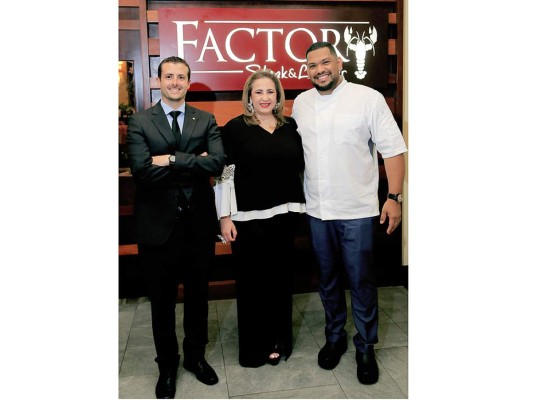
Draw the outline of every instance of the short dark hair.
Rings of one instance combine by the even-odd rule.
[[[329,49],[331,54],[335,56],[337,56],[336,50],[332,44],[328,42],[315,42],[307,49],[306,54],[306,59],[309,52],[317,50],[321,48],[327,48]]]
[[[189,82],[190,80],[191,70],[189,64],[183,59],[177,56],[171,56],[166,58],[161,61],[158,67],[158,76],[161,80],[162,66],[165,63],[176,63],[174,64],[180,63],[184,64],[187,67],[188,71],[187,75],[188,79]]]

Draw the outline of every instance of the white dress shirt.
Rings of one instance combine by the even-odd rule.
[[[384,98],[378,91],[365,86],[348,82],[344,79],[330,95],[322,95],[314,88],[301,93],[294,101],[292,117],[296,120],[303,143],[305,160],[304,186],[307,214],[323,220],[364,218],[379,215],[378,187],[379,175],[377,151],[385,158],[396,156],[407,151],[404,139]]]

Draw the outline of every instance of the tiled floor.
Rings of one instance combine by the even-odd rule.
[[[408,290],[403,287],[383,287],[378,289],[379,297],[379,343],[375,346],[380,374],[379,381],[373,385],[361,385],[356,378],[355,348],[350,341],[348,352],[344,354],[339,365],[332,371],[322,370],[317,363],[317,353],[325,342],[324,331],[324,313],[318,293],[296,294],[293,298],[293,326],[295,343],[293,353],[287,362],[282,361],[276,366],[267,365],[254,369],[240,367],[237,358],[237,330],[236,303],[235,299],[209,301],[209,343],[206,349],[206,358],[218,374],[219,383],[213,386],[207,386],[197,381],[193,374],[180,367],[178,373],[176,398],[203,398],[212,399],[235,398],[356,398],[360,399],[408,398]],[[158,375],[151,329],[150,305],[146,299],[122,300],[119,304],[119,397],[128,399],[155,398],[155,387]],[[177,304],[177,329],[180,346],[183,339],[183,329],[181,325],[183,305]],[[356,332],[350,317],[346,329],[351,338]]]

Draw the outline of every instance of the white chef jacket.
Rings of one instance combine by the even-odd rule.
[[[304,187],[307,214],[323,220],[342,219],[356,219],[379,215],[379,203],[377,194],[379,181],[379,175],[377,151],[385,158],[396,156],[407,151],[404,139],[384,98],[378,91],[365,86],[348,82],[344,79],[330,95],[322,95],[314,88],[301,93],[294,101],[292,117],[296,120],[303,144],[305,160]]]

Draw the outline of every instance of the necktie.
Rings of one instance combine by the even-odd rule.
[[[181,134],[178,122],[177,123],[177,118],[181,112],[182,111],[172,111],[169,113],[172,117],[172,131],[178,145],[179,146],[181,135]]]

